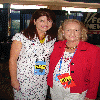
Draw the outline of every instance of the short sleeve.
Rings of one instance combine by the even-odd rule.
[[[20,33],[17,33],[13,36],[12,41],[14,40],[21,41],[23,44],[24,39],[24,35]]]

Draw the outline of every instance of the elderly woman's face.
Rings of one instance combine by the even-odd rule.
[[[80,39],[81,33],[81,29],[80,25],[76,22],[68,22],[67,25],[66,23],[63,31],[64,35],[68,42],[69,40],[70,42],[73,41],[79,41]]]

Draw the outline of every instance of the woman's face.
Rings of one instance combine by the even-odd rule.
[[[64,35],[67,40],[68,41],[72,42],[73,40],[73,42],[78,41],[80,40],[81,34],[81,29],[80,25],[76,22],[68,22],[67,25],[66,23],[63,31]]]
[[[43,33],[50,29],[52,26],[53,21],[52,20],[48,20],[46,16],[43,16],[39,17],[35,22],[35,18],[34,21],[35,26],[36,24],[36,28],[39,34],[39,32]]]

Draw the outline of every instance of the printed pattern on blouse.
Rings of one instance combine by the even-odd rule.
[[[12,41],[13,40],[21,41],[22,42],[22,46],[17,62],[17,78],[20,84],[20,88],[21,88],[19,92],[18,93],[15,89],[14,92],[14,97],[16,100],[19,99],[19,100],[22,99],[26,99],[24,100],[28,99],[33,100],[33,99],[38,100],[45,100],[46,95],[47,91],[47,83],[46,81],[47,75],[49,71],[49,64],[50,54],[52,53],[54,46],[54,41],[55,43],[56,39],[54,39],[48,42],[48,37],[47,35],[43,44],[41,44],[38,38],[38,37],[35,36],[34,40],[30,40],[24,36],[24,35],[20,33],[16,33],[14,37],[13,35]]]
[[[63,56],[59,61],[55,68],[53,75],[53,84],[57,86],[64,87],[65,89],[68,88],[75,86],[75,84],[71,76],[70,75],[70,63],[72,58],[74,54],[75,53],[70,53],[65,51]]]
[[[61,58],[55,68],[53,75],[53,88],[50,88],[50,92],[51,94],[52,100],[84,100],[85,96],[86,96],[87,90],[82,92],[81,94],[79,93],[70,93],[70,87],[72,87],[76,85],[73,80],[73,79],[70,75],[70,67],[69,65],[71,60],[74,56],[75,52],[74,53],[70,53],[65,51],[63,56],[62,58],[62,62],[61,67],[60,69]]]

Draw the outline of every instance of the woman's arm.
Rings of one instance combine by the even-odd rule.
[[[20,51],[22,47],[22,43],[20,41],[14,40],[12,43],[10,53],[9,65],[9,69],[11,78],[11,84],[13,87],[14,88],[18,91],[19,91],[19,83],[17,79],[17,61]]]
[[[100,79],[100,48],[95,48],[95,50],[92,49],[93,53],[91,53],[90,61],[89,59],[88,62],[89,67],[90,65],[90,69],[89,78],[90,78],[88,90],[86,94],[86,97],[89,98],[91,99],[89,100],[94,99],[96,99],[97,95],[98,88]]]

